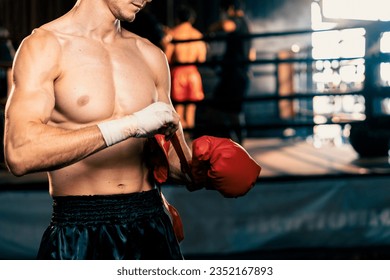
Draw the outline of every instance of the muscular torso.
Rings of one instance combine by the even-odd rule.
[[[61,32],[56,32],[56,26],[47,26],[57,38],[61,48],[61,56],[59,61],[60,75],[54,82],[55,107],[50,117],[49,125],[72,130],[98,123],[106,120],[118,118],[135,112],[158,100],[158,94],[155,82],[155,76],[148,64],[138,42],[140,40],[128,33],[110,42],[105,43],[101,41]],[[78,195],[127,193],[151,189],[151,184],[147,179],[147,169],[144,162],[143,151],[145,139],[139,139],[131,138],[88,157],[78,162],[63,168],[49,172],[50,188],[51,195]]]

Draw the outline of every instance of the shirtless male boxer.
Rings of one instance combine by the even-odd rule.
[[[203,62],[206,60],[207,48],[205,41],[191,41],[193,42],[175,43],[167,44],[165,52],[168,60],[171,66],[172,84],[172,100],[178,102],[190,101],[195,102],[203,100],[204,96],[202,81],[201,76],[196,65],[175,65],[175,63],[190,63]],[[183,40],[200,39],[203,37],[202,33],[192,26],[195,20],[195,12],[190,8],[182,5],[178,10],[176,16],[178,23],[175,27],[171,29],[168,35],[172,40]],[[190,103],[188,104],[176,104],[175,108],[181,119],[181,122],[184,128],[194,128],[195,123],[196,103]]]
[[[243,148],[229,139],[216,138],[204,136],[194,140],[191,151],[184,140],[182,127],[170,99],[170,74],[167,60],[162,50],[146,40],[121,28],[120,21],[133,21],[137,14],[150,0],[78,0],[73,9],[61,17],[40,27],[24,40],[18,50],[13,64],[13,87],[6,105],[5,134],[4,138],[6,163],[10,171],[17,176],[40,171],[47,171],[49,180],[49,191],[53,199],[53,211],[51,223],[43,234],[38,254],[38,259],[182,259],[178,238],[176,216],[167,214],[164,200],[157,186],[163,183],[167,178],[186,185],[191,191],[205,187],[218,190],[226,197],[237,197],[245,194],[255,184],[261,168]]]
[[[182,255],[169,218],[163,209],[160,194],[149,174],[145,156],[147,139],[158,133],[165,135],[168,139],[177,131],[186,156],[190,160],[191,152],[185,142],[179,120],[170,100],[170,77],[168,64],[164,53],[148,41],[121,28],[120,20],[133,21],[140,10],[152,0],[78,0],[74,7],[63,16],[36,29],[22,43],[17,52],[13,68],[13,89],[6,105],[5,144],[6,162],[10,171],[17,176],[40,171],[48,171],[50,194],[53,198],[53,214],[51,223],[43,235],[38,255],[38,259],[182,259]],[[177,158],[170,159],[170,177],[185,182]]]

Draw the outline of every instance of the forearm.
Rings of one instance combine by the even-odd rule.
[[[30,123],[24,133],[14,133],[11,127],[5,135],[5,155],[7,166],[14,175],[21,176],[28,173],[51,170],[63,167],[79,161],[100,150],[106,147],[104,140],[98,127],[92,126],[76,130],[70,130],[58,128],[44,124],[34,123]]]
[[[172,106],[161,102],[156,102],[139,111],[121,118],[110,120],[86,127],[72,130],[54,127],[43,122],[39,121],[25,121],[25,119],[14,117],[14,121],[9,121],[13,118],[7,114],[6,123],[5,145],[6,161],[9,168],[12,173],[18,176],[33,172],[51,170],[66,166],[81,160],[90,155],[108,146],[114,145],[127,139],[132,137],[139,138],[144,138],[153,137],[156,133],[160,133],[170,136],[176,131],[179,120],[178,114],[174,114]]]

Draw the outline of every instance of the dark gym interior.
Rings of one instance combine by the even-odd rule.
[[[250,32],[237,40],[249,40],[256,51],[256,59],[241,61],[249,67],[249,87],[243,99],[243,116],[246,122],[240,123],[241,144],[263,168],[255,186],[244,198],[227,199],[215,192],[208,190],[189,192],[181,185],[169,184],[163,187],[165,195],[181,214],[185,231],[185,238],[181,245],[185,259],[388,259],[390,255],[390,161],[389,155],[390,131],[390,15],[382,12],[388,7],[373,7],[368,1],[358,0],[361,9],[349,10],[344,1],[330,0],[245,0],[243,10],[250,23]],[[50,221],[51,201],[48,191],[48,180],[45,172],[16,177],[9,173],[0,152],[0,259],[34,259],[43,232]],[[196,11],[195,27],[203,33],[208,46],[206,62],[197,64],[202,76],[205,99],[197,104],[195,127],[187,132],[194,138],[215,133],[220,127],[212,107],[226,37],[208,32],[208,27],[220,17],[219,0],[154,0],[149,5],[149,11],[161,25],[170,28],[175,25],[174,10],[185,2]],[[9,77],[15,52],[22,41],[33,29],[66,13],[75,4],[75,0],[0,0],[0,89],[1,135],[3,139],[5,105],[10,90]]]

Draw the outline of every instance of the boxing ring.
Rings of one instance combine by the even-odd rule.
[[[333,137],[328,144],[316,145],[315,139],[310,143],[307,136],[313,133],[313,127],[318,125],[311,115],[291,115],[286,119],[280,113],[280,101],[293,101],[305,102],[321,95],[336,97],[342,95],[365,96],[369,106],[372,99],[367,93],[372,90],[368,82],[362,90],[348,93],[333,92],[280,92],[280,84],[276,84],[274,94],[261,93],[247,96],[245,101],[248,114],[256,121],[246,123],[245,128],[249,132],[242,144],[259,163],[263,169],[255,187],[244,198],[226,199],[216,192],[204,190],[189,193],[183,186],[167,185],[163,187],[164,196],[180,211],[184,224],[185,238],[181,245],[185,257],[189,259],[232,258],[243,258],[265,259],[278,258],[291,259],[341,256],[337,252],[351,249],[355,255],[346,258],[362,257],[362,252],[373,249],[371,258],[388,258],[390,254],[379,249],[390,247],[390,168],[388,156],[363,159],[347,141],[335,145]],[[11,175],[4,169],[0,169],[0,259],[34,259],[42,234],[50,220],[51,206],[46,175],[42,173],[33,174],[18,178]],[[311,58],[273,58],[254,61],[253,65],[296,63],[300,65],[310,65],[315,61]],[[330,117],[319,125],[335,124],[350,125],[351,121],[340,121]],[[285,137],[279,132],[294,128],[299,137]],[[283,36],[310,33],[303,31],[289,34],[264,34],[257,37]],[[199,119],[199,128],[209,131],[215,128]],[[210,67],[216,62],[210,62],[202,71],[207,80]],[[275,110],[267,115],[267,102],[273,102]],[[388,97],[388,92],[374,92],[379,97]],[[206,81],[205,86],[212,88],[215,81]],[[203,110],[208,100],[199,105],[199,112]],[[372,108],[367,106],[367,117],[371,116]],[[270,74],[266,71],[259,74],[260,78]],[[273,68],[271,75],[279,75]],[[257,35],[251,35],[246,39],[253,39]],[[333,255],[324,252],[334,251]],[[267,121],[257,123],[258,119]],[[208,120],[206,113],[203,120]],[[266,113],[260,116],[259,111]],[[373,63],[379,63],[370,58]]]
[[[189,193],[183,186],[173,185],[162,186],[166,198],[180,211],[184,224],[185,238],[181,245],[186,259],[233,258],[285,258],[289,259],[322,256],[328,250],[332,250],[333,258],[341,250],[361,250],[355,253],[358,257],[364,252],[373,248],[390,246],[390,198],[388,194],[390,186],[390,166],[387,158],[360,159],[351,146],[347,144],[340,147],[330,147],[316,148],[308,141],[296,141],[275,139],[249,139],[242,144],[262,165],[263,169],[256,185],[245,197],[234,199],[225,199],[218,192],[203,190]],[[14,177],[3,170],[0,174],[0,259],[34,259],[41,236],[50,219],[51,209],[51,200],[47,192],[47,180],[45,174],[40,173],[19,178]],[[376,253],[377,258],[385,257]]]

